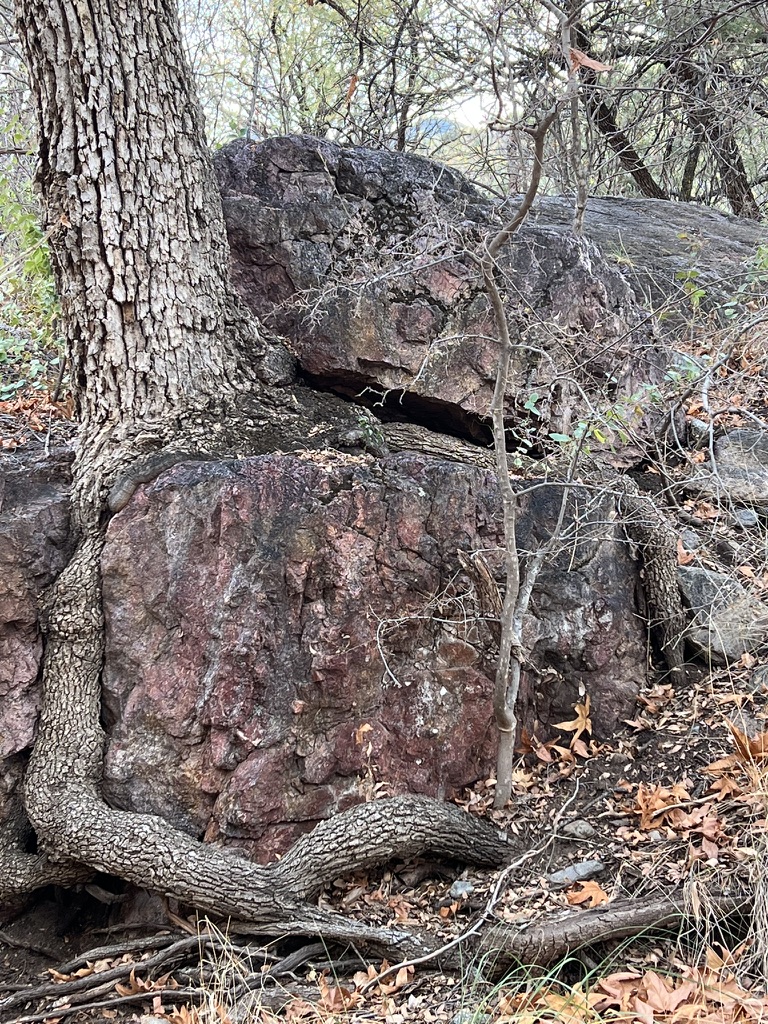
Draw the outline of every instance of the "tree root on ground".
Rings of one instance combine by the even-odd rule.
[[[184,937],[161,935],[90,950],[55,970],[68,980],[21,988],[0,985],[11,994],[0,1000],[0,1020],[16,1024],[64,1017],[71,1013],[152,1001],[159,996],[167,1003],[198,1002],[217,989],[216,962],[239,963],[235,978],[227,979],[227,996],[234,1000],[256,994],[260,1005],[277,1011],[294,998],[308,998],[316,995],[315,989],[281,979],[295,979],[294,971],[309,960],[327,960],[328,952],[324,944],[311,944],[282,958],[261,948],[239,946],[214,930],[213,934],[203,930],[197,935]],[[128,959],[108,970],[74,977],[76,971],[101,959],[122,957],[126,952],[139,952],[153,948],[157,950],[151,957],[141,960]],[[36,1012],[19,1017],[19,1007],[36,1002],[41,1004]],[[118,985],[137,988],[135,992],[121,995]],[[170,974],[179,975],[182,983],[174,985]]]
[[[613,941],[646,933],[663,931],[677,933],[692,916],[684,895],[678,893],[645,901],[638,899],[622,900],[593,909],[576,913],[570,912],[563,918],[549,921],[516,931],[500,923],[492,926],[483,934],[476,949],[492,967],[494,973],[501,973],[518,964],[546,966],[583,947],[607,941]],[[710,898],[707,914],[722,921],[735,914],[749,913],[747,900],[721,896]]]
[[[296,979],[294,971],[310,960],[328,959],[326,945],[313,943],[282,958],[263,948],[240,945],[213,930],[190,936],[156,936],[90,950],[57,969],[67,980],[15,990],[0,1001],[0,1020],[26,1024],[87,1009],[108,1008],[162,997],[167,1003],[198,1002],[216,989],[216,962],[237,963],[236,975],[226,990],[229,1000],[256,999],[260,1005],[277,1011],[294,998],[317,999],[317,992],[279,979]],[[429,938],[435,948],[418,961],[451,970],[465,968],[468,962],[475,962],[486,976],[497,978],[521,965],[544,967],[586,946],[648,932],[679,931],[688,915],[682,894],[646,901],[626,900],[588,911],[570,912],[565,919],[549,921],[531,928],[514,930],[497,922],[460,948],[455,941],[447,954]],[[77,977],[74,973],[84,964],[145,949],[157,950],[146,960],[121,962],[108,970]],[[719,896],[708,905],[709,915],[721,920],[745,912],[744,900]],[[19,1008],[34,1001],[40,1005],[35,1012],[19,1017]],[[114,993],[117,983],[138,988],[130,994]],[[179,975],[179,987],[170,986],[167,975]],[[373,979],[363,991],[375,986],[378,979]]]
[[[45,851],[30,851],[29,847],[34,845],[34,833],[20,805],[16,802],[7,818],[0,825],[0,904],[12,904],[19,898],[50,884],[69,885],[86,881],[93,876],[93,871],[83,865],[68,860],[60,861],[48,857]]]

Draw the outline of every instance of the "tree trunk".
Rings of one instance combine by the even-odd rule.
[[[117,473],[140,452],[159,446],[214,412],[236,391],[236,348],[251,327],[234,300],[226,281],[227,247],[218,192],[203,137],[201,115],[191,92],[175,16],[160,2],[115,5],[103,0],[87,5],[79,0],[18,0],[17,14],[37,102],[39,126],[39,184],[62,311],[80,430],[73,485],[73,518],[82,538],[75,556],[49,596],[48,640],[44,669],[44,710],[25,788],[26,810],[45,847],[92,865],[102,859],[106,826],[115,854],[122,858],[133,827],[128,824],[118,843],[98,798],[103,739],[98,717],[103,644],[99,563],[104,528],[102,517],[107,490]]]
[[[669,195],[658,183],[635,148],[626,132],[619,128],[614,111],[608,103],[593,91],[588,91],[585,100],[588,112],[598,130],[604,137],[624,168],[632,177],[643,196],[656,199],[670,199]]]
[[[734,130],[734,112],[718,110],[711,98],[717,92],[717,77],[705,78],[704,72],[691,60],[681,57],[670,63],[670,70],[682,87],[688,109],[688,119],[696,141],[701,140],[711,152],[718,171],[723,190],[733,213],[744,218],[761,220],[761,210],[752,190]]]
[[[656,199],[670,199],[669,195],[652,174],[645,161],[637,151],[628,133],[619,127],[615,108],[607,100],[604,93],[598,86],[598,74],[594,69],[584,66],[578,69],[583,87],[582,93],[586,109],[591,120],[600,133],[604,137],[625,171],[631,176],[643,196]],[[573,26],[574,42],[577,47],[594,59],[592,51],[592,33],[582,21]]]
[[[681,199],[685,202],[689,202],[692,200],[696,174],[701,154],[701,132],[697,130],[695,134],[687,155],[684,167],[681,181],[680,194]]]
[[[182,429],[190,417],[198,419],[238,388],[242,372],[235,355],[242,342],[256,344],[256,335],[229,288],[226,275],[228,251],[218,190],[202,130],[202,116],[192,91],[174,10],[159,0],[113,4],[103,0],[87,5],[79,0],[17,0],[17,13],[37,103],[39,127],[39,183],[62,310],[81,434],[79,477],[83,475],[83,462],[131,438],[159,442]],[[90,494],[91,512],[102,505],[104,493],[97,485]],[[91,466],[96,477],[109,466]]]

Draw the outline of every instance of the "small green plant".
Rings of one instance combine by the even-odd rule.
[[[607,256],[615,262],[618,266],[622,266],[634,269],[636,265],[633,259],[629,254],[620,239],[620,244],[607,252]]]
[[[47,246],[38,222],[38,212],[28,181],[3,172],[0,176],[0,238],[2,245],[0,256],[0,400],[6,400],[25,387],[48,388],[55,378],[60,361],[57,331],[58,305]]]
[[[372,451],[380,451],[384,445],[385,441],[384,435],[379,421],[373,416],[366,411],[361,411],[357,418],[358,427],[361,433],[364,446]]]
[[[699,310],[702,301],[707,295],[706,289],[702,288],[698,280],[699,276],[699,271],[692,269],[679,271],[675,275],[675,279],[681,282],[684,290],[694,310]]]
[[[524,405],[524,409],[540,417],[543,415],[537,404],[541,396],[538,392],[534,391],[529,394],[529,395]]]
[[[616,397],[611,404],[603,408],[595,410],[595,418],[588,420],[582,420],[574,426],[571,433],[549,432],[548,439],[565,449],[573,450],[573,445],[580,445],[583,454],[590,454],[590,444],[594,442],[612,449],[618,444],[623,445],[630,443],[633,429],[638,421],[644,416],[649,405],[661,405],[665,400],[657,384],[643,383],[634,394]]]

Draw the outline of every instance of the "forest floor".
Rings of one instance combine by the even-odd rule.
[[[212,929],[217,944],[201,953],[194,935],[209,923],[154,902],[143,931],[112,929],[110,910],[87,893],[49,892],[0,932],[3,996],[17,986],[63,985],[82,977],[86,1006],[77,1012],[77,995],[31,997],[3,1019],[17,1022],[114,1020],[191,1024],[195,1022],[364,1021],[482,1024],[551,1020],[571,1024],[601,1020],[738,1022],[768,1020],[768,1001],[758,980],[764,973],[765,945],[744,918],[720,923],[708,914],[709,894],[744,894],[765,866],[766,762],[768,758],[768,675],[747,655],[741,665],[712,673],[691,665],[685,685],[674,686],[661,679],[642,692],[635,716],[609,745],[590,739],[589,707],[579,706],[557,740],[529,740],[517,770],[511,810],[493,811],[493,780],[481,781],[459,801],[469,812],[489,818],[541,851],[506,880],[493,914],[512,928],[630,897],[640,901],[686,885],[693,919],[689,931],[673,936],[656,934],[585,949],[545,971],[528,968],[493,981],[493,964],[468,960],[462,972],[441,973],[435,962],[399,969],[376,981],[389,964],[356,959],[355,954],[295,940],[260,947]],[[375,925],[394,924],[425,932],[447,942],[468,929],[487,905],[499,873],[422,861],[337,880],[321,897],[320,903]],[[229,1003],[228,991],[253,972],[270,979],[238,1013]],[[186,946],[153,969],[147,962],[178,939]],[[197,1017],[192,1007],[202,993],[206,1012]],[[566,867],[572,874],[558,881],[552,874]],[[76,961],[81,951],[100,947],[101,951]],[[198,990],[191,1004],[183,993]]]

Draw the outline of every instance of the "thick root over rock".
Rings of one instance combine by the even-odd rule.
[[[469,863],[492,866],[511,860],[518,851],[495,828],[447,804],[421,797],[400,797],[361,805],[320,824],[313,832],[299,840],[281,861],[264,867],[224,848],[201,844],[157,817],[114,810],[103,801],[99,789],[103,736],[99,722],[103,627],[100,594],[101,531],[95,531],[82,541],[75,555],[48,595],[48,640],[44,670],[45,694],[39,734],[25,784],[25,808],[38,837],[38,848],[52,855],[26,853],[21,832],[10,838],[0,860],[0,895],[28,891],[45,883],[78,881],[90,870],[97,870],[158,891],[211,914],[229,917],[262,934],[318,934],[327,939],[367,943],[395,958],[435,957],[445,964],[472,951],[503,967],[514,962],[545,963],[587,943],[633,934],[648,928],[679,926],[684,916],[683,902],[673,899],[603,908],[517,932],[487,920],[486,930],[476,929],[460,949],[444,953],[435,939],[396,928],[375,928],[312,905],[322,886],[342,874],[384,863],[395,857],[412,857],[428,851]]]
[[[225,849],[199,843],[157,817],[118,811],[105,804],[99,790],[103,736],[99,722],[103,627],[100,594],[100,558],[103,536],[99,531],[85,538],[48,596],[48,642],[44,667],[44,703],[40,731],[25,783],[25,806],[41,843],[63,858],[156,890],[209,913],[240,918],[275,932],[320,933],[329,938],[367,938],[366,928],[311,906],[310,901],[326,882],[342,874],[386,862],[396,856],[414,856],[429,851],[477,864],[501,864],[511,849],[497,830],[452,806],[424,798],[404,797],[362,805],[325,822],[297,843],[281,862],[264,867]],[[369,935],[377,941],[393,941],[393,933],[374,929]]]

